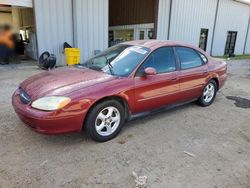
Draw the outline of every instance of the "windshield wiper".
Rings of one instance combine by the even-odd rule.
[[[108,65],[111,75],[114,75],[113,68],[113,67],[110,62],[106,56],[104,56],[106,59],[106,64]]]

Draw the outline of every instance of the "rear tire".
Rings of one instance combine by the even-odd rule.
[[[108,100],[100,103],[94,106],[89,113],[85,122],[85,127],[87,132],[93,140],[100,142],[104,142],[110,140],[115,137],[117,136],[117,135],[121,130],[124,124],[125,118],[125,110],[121,103],[115,100]]]
[[[217,91],[217,87],[218,87],[216,82],[214,80],[210,80],[206,85],[203,90],[202,94],[198,100],[198,104],[203,107],[210,106],[212,104],[215,99]]]

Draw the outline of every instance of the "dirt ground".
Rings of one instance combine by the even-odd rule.
[[[148,176],[148,188],[176,188],[180,187],[191,188],[201,187],[206,188],[250,188],[250,110],[249,106],[250,94],[250,60],[243,60],[239,61],[228,61],[229,77],[224,88],[219,92],[213,105],[206,108],[200,107],[193,103],[154,115],[129,122],[118,137],[106,143],[97,143],[93,141],[84,133],[76,133],[64,135],[48,136],[35,133],[26,127],[17,117],[13,110],[10,97],[20,82],[29,76],[40,72],[35,65],[27,64],[0,66],[0,187],[6,188],[11,187],[35,188],[39,187],[50,188],[54,187],[85,188],[131,188],[135,187],[135,182],[131,175],[134,170],[137,174]]]

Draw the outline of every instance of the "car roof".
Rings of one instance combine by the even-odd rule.
[[[157,48],[165,46],[180,46],[189,47],[195,49],[199,51],[201,51],[202,50],[194,46],[187,44],[183,42],[176,41],[162,40],[135,40],[133,41],[129,41],[121,43],[123,44],[137,46],[145,47],[150,49],[151,50],[157,49]]]

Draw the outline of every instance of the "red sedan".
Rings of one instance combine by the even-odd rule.
[[[31,128],[38,132],[48,134],[54,134],[86,130],[89,135],[96,141],[106,141],[115,137],[120,131],[126,121],[138,116],[147,114],[163,108],[177,105],[191,101],[196,101],[202,106],[208,106],[213,103],[217,91],[225,84],[227,67],[225,62],[218,61],[213,59],[205,52],[198,48],[177,42],[150,40],[146,41],[135,41],[119,44],[106,50],[85,62],[74,67],[67,67],[41,73],[31,77],[21,83],[19,88],[15,92],[12,99],[14,108],[21,120]]]

